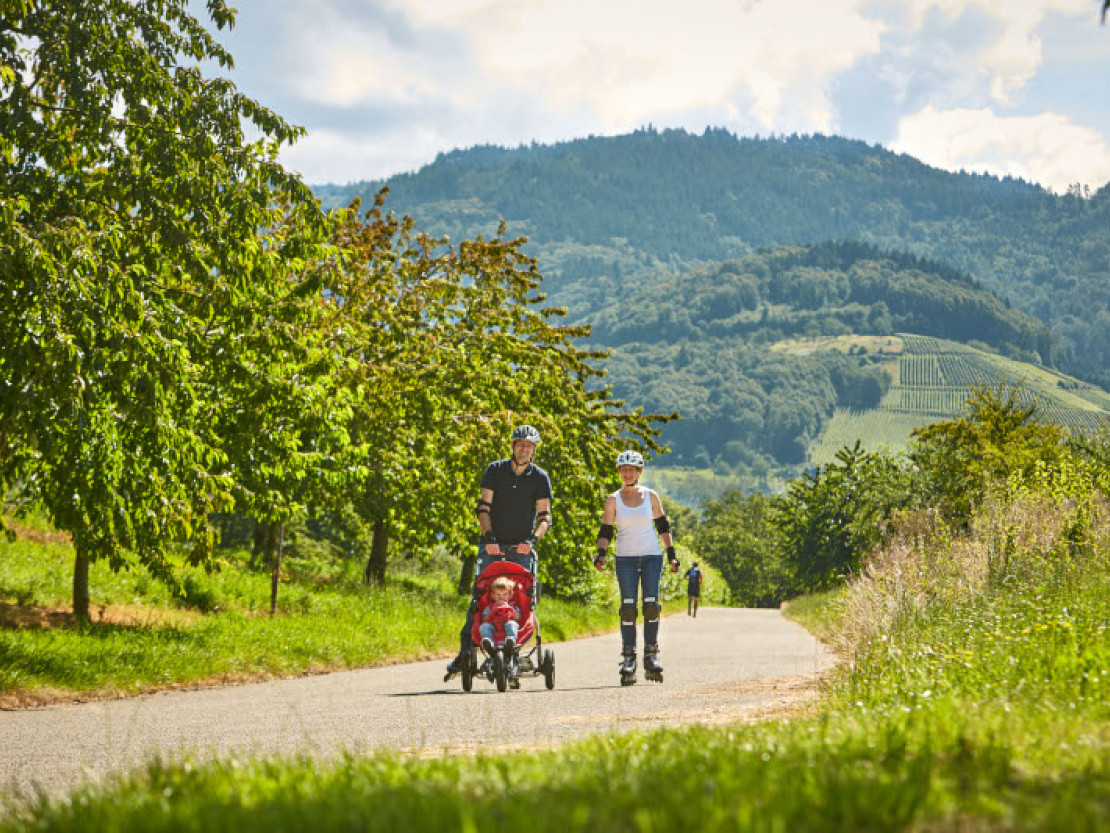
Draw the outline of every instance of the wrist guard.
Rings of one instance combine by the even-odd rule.
[[[666,554],[669,562],[677,563],[677,557],[674,545],[666,548]]]
[[[496,544],[497,542],[496,538],[492,532],[492,530],[482,533],[480,541],[481,545]]]

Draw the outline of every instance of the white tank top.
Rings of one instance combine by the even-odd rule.
[[[650,490],[640,486],[640,491],[644,499],[639,506],[629,507],[622,501],[619,489],[614,495],[616,508],[615,525],[617,530],[616,545],[616,557],[628,556],[660,555],[662,551],[655,531]]]

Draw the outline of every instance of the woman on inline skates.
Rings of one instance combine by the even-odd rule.
[[[620,669],[621,685],[633,685],[636,680],[636,637],[637,595],[642,590],[645,679],[661,683],[663,669],[659,662],[658,634],[661,611],[659,592],[664,547],[673,572],[678,570],[678,565],[669,524],[657,493],[638,484],[644,465],[643,455],[630,449],[619,454],[616,463],[623,487],[607,498],[597,542],[597,551],[594,564],[598,570],[604,569],[607,551],[616,533],[615,568],[621,595],[620,617],[623,648]]]

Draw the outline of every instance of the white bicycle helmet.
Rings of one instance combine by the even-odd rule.
[[[616,459],[616,466],[619,467],[628,465],[643,469],[645,464],[643,456],[640,452],[633,450],[627,450],[620,453]]]
[[[538,430],[530,425],[525,424],[516,427],[512,432],[510,442],[511,444],[521,440],[529,441],[538,446],[540,443],[540,434]]]

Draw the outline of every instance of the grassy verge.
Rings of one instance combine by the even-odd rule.
[[[358,667],[454,654],[467,602],[454,593],[452,581],[444,576],[404,575],[392,578],[384,589],[361,586],[355,567],[290,562],[281,586],[279,616],[269,617],[270,576],[245,569],[246,553],[228,553],[226,567],[214,575],[183,568],[184,596],[176,596],[141,572],[115,574],[102,565],[94,565],[90,577],[93,622],[80,627],[68,613],[72,551],[67,542],[40,538],[0,544],[0,705],[15,706],[69,699],[112,696],[173,687],[220,683]],[[540,606],[545,638],[555,641],[616,628],[617,619],[611,606],[593,608],[546,596]]]
[[[1110,530],[1104,506],[1086,535],[1077,537],[1069,507],[1050,501],[1025,505],[996,507],[965,539],[941,531],[912,530],[874,561],[867,575],[839,597],[815,600],[807,619],[834,623],[847,660],[817,718],[749,727],[702,728],[602,736],[544,752],[417,760],[391,755],[346,758],[329,764],[283,759],[226,761],[202,766],[155,766],[107,785],[87,787],[64,800],[43,801],[12,813],[4,830],[280,830],[313,829],[493,831],[524,824],[534,831],[779,830],[1095,830],[1110,826]]]
[[[841,588],[792,599],[784,605],[783,613],[786,618],[799,623],[824,643],[833,643],[840,629],[839,603],[845,591]]]

